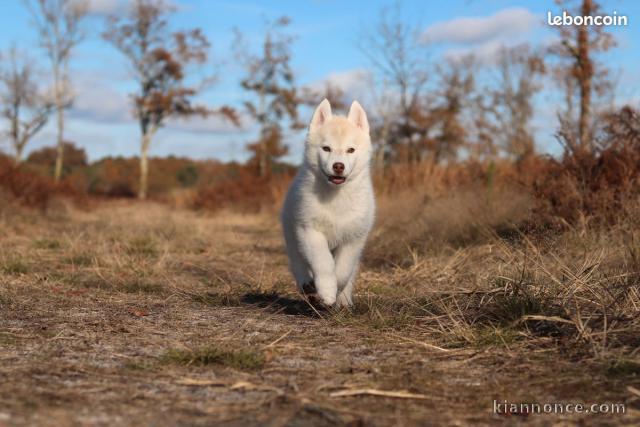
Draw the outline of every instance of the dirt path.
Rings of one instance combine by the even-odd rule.
[[[445,347],[420,326],[419,317],[389,318],[376,314],[378,289],[388,283],[386,272],[365,268],[357,290],[356,313],[314,313],[294,292],[276,225],[270,217],[226,215],[207,217],[151,205],[110,205],[89,213],[75,213],[45,218],[31,212],[2,217],[0,228],[0,425],[239,425],[299,426],[368,425],[611,425],[640,423],[638,404],[626,388],[639,380],[588,372],[552,346],[512,348],[508,345]],[[626,415],[494,415],[493,400],[519,402],[626,403]],[[341,395],[370,389],[386,392],[404,392],[404,397]]]

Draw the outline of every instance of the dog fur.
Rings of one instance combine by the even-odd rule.
[[[296,281],[299,291],[305,293],[315,293],[320,301],[327,306],[353,306],[352,293],[360,259],[367,237],[374,223],[375,201],[370,172],[371,144],[366,113],[357,101],[352,103],[347,117],[333,116],[329,102],[325,98],[316,109],[309,126],[305,144],[304,161],[287,194],[281,216],[290,269]]]

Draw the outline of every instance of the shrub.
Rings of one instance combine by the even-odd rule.
[[[265,208],[274,208],[280,205],[293,175],[287,171],[266,177],[258,177],[246,168],[239,168],[236,175],[213,185],[199,188],[192,205],[195,209],[204,209],[213,210],[232,207],[245,211],[255,212]]]
[[[31,171],[20,165],[15,165],[13,161],[3,155],[0,159],[0,191],[4,192],[4,197],[17,202],[23,205],[44,210],[48,207],[52,199],[56,197],[63,196],[73,198],[79,201],[84,199],[68,181],[64,181],[59,184],[54,183],[52,179]]]
[[[539,225],[549,225],[554,226],[578,223],[588,218],[611,224],[617,220],[627,201],[640,195],[640,114],[629,108],[624,108],[619,112],[609,115],[598,141],[597,148],[590,152],[586,151],[566,152],[561,160],[548,159],[545,168],[537,173],[533,181],[532,189],[536,200],[535,218]]]

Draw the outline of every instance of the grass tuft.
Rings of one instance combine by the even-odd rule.
[[[607,376],[612,377],[621,377],[627,379],[633,377],[640,378],[640,361],[623,358],[613,360],[608,363],[605,368],[605,372]]]
[[[90,255],[84,254],[76,254],[71,256],[70,256],[63,259],[63,263],[76,266],[88,266],[93,263],[93,259]]]
[[[41,249],[52,250],[61,249],[62,245],[58,240],[52,239],[38,239],[33,242],[33,246],[37,249]]]
[[[120,287],[122,291],[129,293],[158,294],[164,293],[165,288],[160,284],[140,279],[133,279],[135,280],[124,282]]]
[[[479,328],[476,333],[476,345],[481,348],[490,347],[506,347],[522,338],[521,334],[517,329],[506,327],[490,327],[488,326]]]
[[[134,371],[147,371],[151,370],[157,366],[157,362],[153,360],[147,359],[136,359],[125,362],[124,368]]]
[[[223,350],[214,346],[205,346],[193,350],[171,349],[166,352],[161,358],[162,363],[169,363],[185,365],[220,365],[229,367],[240,370],[247,370],[249,371],[261,369],[264,365],[266,361],[262,353],[252,350]]]
[[[27,274],[29,271],[29,266],[25,263],[19,260],[10,260],[5,262],[2,266],[2,271],[6,274],[16,275]]]
[[[418,321],[419,317],[425,315],[430,305],[427,301],[421,298],[400,298],[388,296],[376,296],[370,295],[362,300],[357,301],[353,310],[341,310],[335,312],[333,318],[340,323],[352,323],[369,328],[373,330],[401,330],[410,326]]]
[[[155,243],[150,238],[144,237],[139,237],[133,239],[129,241],[126,247],[126,253],[132,256],[152,257],[156,256],[158,252],[156,248]]]
[[[0,330],[0,345],[3,346],[12,346],[16,344],[17,340],[15,336],[6,332],[1,332]]]

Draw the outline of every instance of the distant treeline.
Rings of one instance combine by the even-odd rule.
[[[106,157],[90,163],[84,149],[66,141],[65,146],[65,162],[62,174],[62,181],[77,193],[95,196],[114,197],[136,197],[139,179],[139,157]],[[223,162],[216,160],[196,160],[184,157],[170,156],[166,157],[150,157],[149,196],[157,199],[178,191],[206,187],[215,187],[229,181],[236,181],[245,175],[253,175],[246,165],[236,162]],[[55,147],[44,147],[30,153],[21,166],[24,171],[45,178],[51,177],[55,168],[57,151]],[[283,163],[279,163],[273,167],[276,174],[292,175],[296,167]],[[7,165],[11,163],[11,158],[4,156]]]
[[[494,191],[504,188],[513,190],[534,200],[526,228],[565,227],[585,220],[612,223],[638,201],[640,194],[640,112],[628,107],[607,116],[598,138],[600,148],[595,151],[566,155],[559,159],[548,156],[533,154],[518,161],[507,159],[472,159],[442,164],[432,161],[424,161],[414,164],[393,163],[375,171],[373,178],[379,200],[389,199],[404,193],[426,206],[435,198],[449,194],[454,190],[464,189],[483,194],[487,203],[492,204]],[[196,160],[176,157],[152,158],[149,179],[149,197],[164,203],[187,208],[213,210],[228,208],[250,211],[278,209],[295,170],[293,166],[282,163],[273,164],[272,174],[262,177],[256,174],[255,164],[225,163],[213,160]],[[89,202],[97,197],[136,197],[138,178],[138,158],[105,158],[89,164],[84,150],[68,143],[64,148],[68,154],[62,179],[58,184],[52,180],[51,171],[55,164],[55,147],[45,148],[32,152],[23,163],[17,165],[8,156],[0,156],[0,208],[16,201],[23,205],[48,209],[51,200],[59,196]]]

